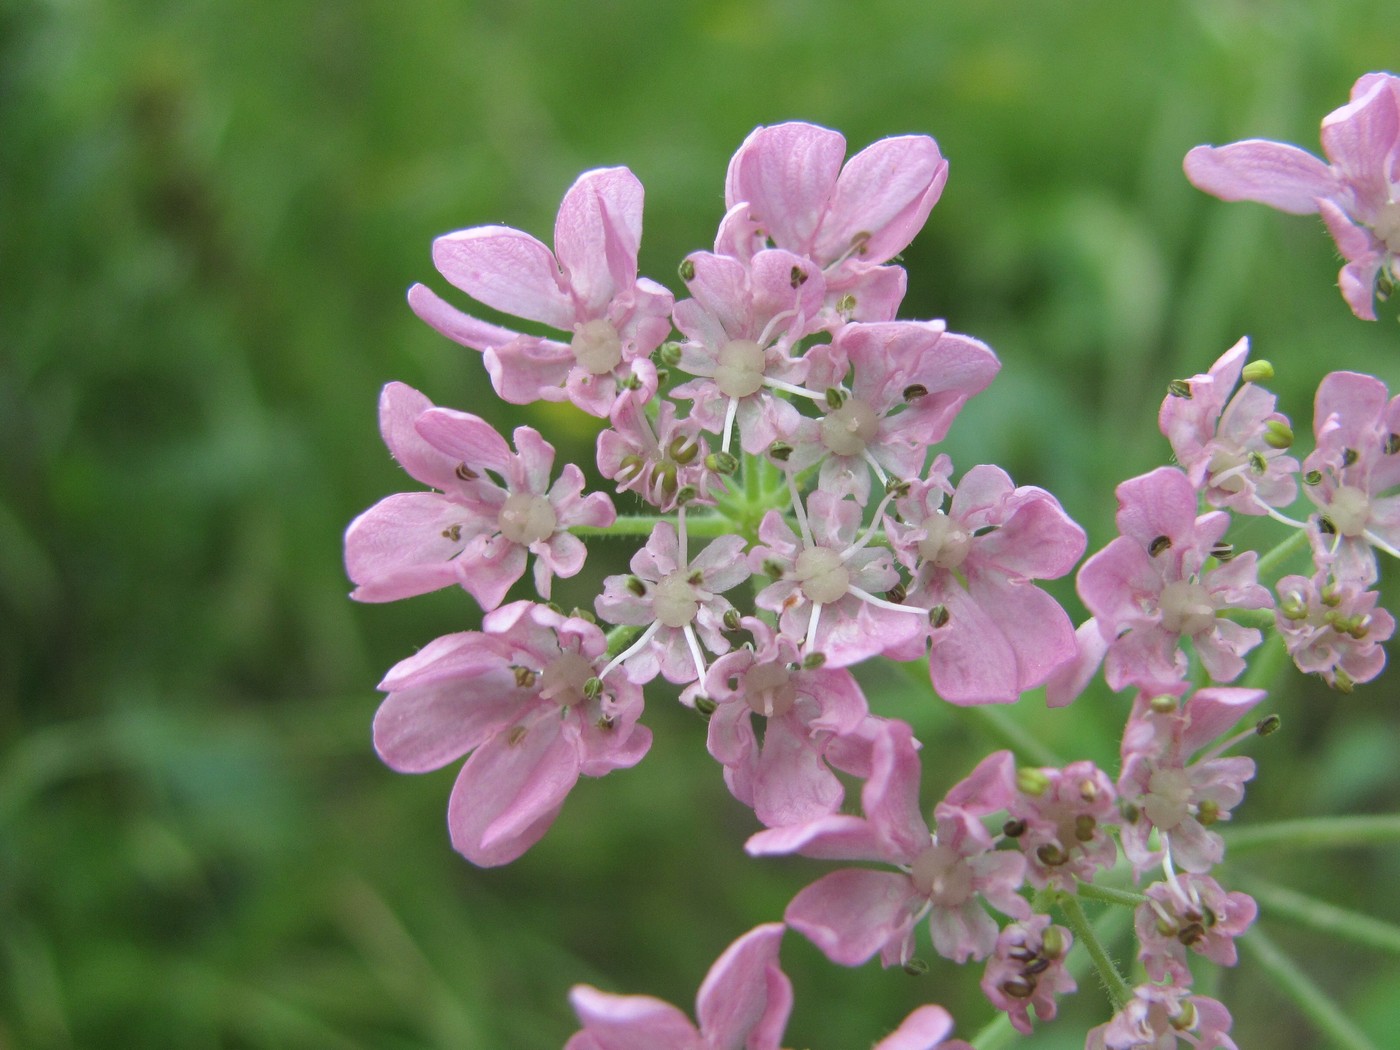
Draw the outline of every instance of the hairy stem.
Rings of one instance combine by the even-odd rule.
[[[1066,893],[1059,896],[1058,904],[1075,938],[1084,945],[1097,971],[1101,982],[1116,1012],[1121,1009],[1131,997],[1131,988],[1120,972],[1094,928],[1089,922],[1077,897]]]

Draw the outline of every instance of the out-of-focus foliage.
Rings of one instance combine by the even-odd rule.
[[[640,768],[581,786],[544,842],[511,868],[476,872],[449,851],[443,817],[452,772],[404,779],[379,765],[367,740],[379,674],[416,647],[477,617],[465,594],[438,594],[391,607],[354,607],[340,565],[339,534],[355,513],[405,484],[375,432],[376,392],[391,378],[506,425],[530,421],[572,458],[589,459],[593,424],[567,408],[506,411],[494,401],[478,359],[419,325],[402,301],[412,280],[431,281],[430,237],[453,228],[501,221],[547,237],[560,194],[583,168],[627,163],[648,187],[643,271],[673,286],[678,259],[713,239],[727,157],[754,125],[798,118],[840,128],[854,149],[886,133],[930,132],[952,161],[949,188],[905,260],[912,279],[904,317],[940,316],[998,349],[1004,373],[960,419],[948,446],[959,468],[990,461],[1055,492],[1100,547],[1112,533],[1113,485],[1165,457],[1154,414],[1167,379],[1203,370],[1243,332],[1278,367],[1282,408],[1307,432],[1311,389],[1328,369],[1370,370],[1400,389],[1400,328],[1356,322],[1334,288],[1337,261],[1319,222],[1204,198],[1183,180],[1179,158],[1197,142],[1268,136],[1316,149],[1317,125],[1360,73],[1396,63],[1400,7],[1380,0],[1019,3],[799,0],[484,2],[8,0],[0,15],[0,1047],[347,1047],[558,1048],[573,1027],[564,992],[577,980],[687,1003],[714,956],[745,928],[774,918],[817,866],[742,856],[752,818],[726,795],[694,717],[658,699],[647,713],[658,743]],[[1254,746],[1262,771],[1238,820],[1394,809],[1400,690],[1385,680],[1348,698],[1296,682],[1273,698],[1287,731]],[[968,1035],[989,1018],[972,968],[914,979],[895,972],[837,970],[795,935],[783,951],[798,988],[791,1043],[836,1049],[870,1044],[917,1002],[945,1002]],[[1252,855],[1237,868],[1396,919],[1394,850],[1335,855]],[[991,745],[900,672],[877,669],[866,678],[877,709],[911,719],[925,743],[929,798],[965,774]],[[1267,926],[1384,1046],[1394,1029],[1395,962],[1359,951],[1327,954],[1314,936]],[[1216,978],[1242,1046],[1313,1047],[1316,1038],[1264,978],[1232,971]],[[1124,699],[1092,694],[1066,712],[1016,712],[1053,748],[1111,763]],[[1065,1018],[1025,1043],[1046,1050],[1076,1046],[1105,1007],[1089,980]],[[592,582],[629,553],[621,543],[594,551],[591,576],[561,588],[563,602],[590,603]]]

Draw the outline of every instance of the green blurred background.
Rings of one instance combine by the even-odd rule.
[[[1113,485],[1165,459],[1154,416],[1167,379],[1203,370],[1242,333],[1278,367],[1282,407],[1306,434],[1316,380],[1335,367],[1371,371],[1400,389],[1400,328],[1354,320],[1335,289],[1336,256],[1318,221],[1207,199],[1184,182],[1179,160],[1191,145],[1260,135],[1317,148],[1317,124],[1363,72],[1400,65],[1400,7],[1386,0],[1013,3],[876,0],[580,0],[576,3],[352,0],[0,1],[0,940],[0,1047],[349,1047],[559,1048],[574,1027],[565,992],[576,981],[690,1003],[707,966],[736,935],[780,912],[822,865],[743,858],[753,818],[725,793],[696,719],[659,695],[648,707],[655,749],[639,768],[581,784],[545,841],[510,868],[478,872],[450,851],[443,814],[454,771],[403,778],[379,764],[368,742],[380,675],[429,639],[476,622],[474,603],[458,591],[372,608],[349,602],[338,548],[345,523],[382,496],[413,486],[386,456],[374,422],[378,389],[394,378],[507,426],[529,421],[570,457],[591,461],[592,421],[559,406],[507,412],[495,402],[478,358],[417,323],[402,296],[415,279],[447,292],[428,259],[434,234],[502,222],[548,238],[560,195],[581,169],[626,163],[648,187],[642,271],[674,287],[676,263],[714,238],[727,158],[754,125],[804,118],[843,130],[853,150],[887,133],[930,132],[952,162],[948,190],[905,259],[911,282],[903,317],[942,317],[997,349],[1004,373],[962,416],[948,443],[959,469],[991,461],[1055,492],[1099,548],[1112,535]],[[1394,808],[1399,697],[1386,679],[1345,697],[1293,676],[1271,700],[1287,731],[1251,747],[1262,767],[1240,821]],[[969,1036],[991,1016],[974,987],[981,970],[935,963],[929,974],[836,969],[794,934],[783,951],[798,992],[788,1044],[830,1050],[867,1046],[919,1002],[945,1002]],[[1265,927],[1383,1048],[1400,1028],[1396,962],[1264,919]],[[1395,849],[1244,856],[1228,870],[1234,886],[1262,876],[1396,921]],[[994,745],[898,670],[864,676],[876,710],[911,719],[924,742],[930,802]],[[1235,1011],[1241,1047],[1323,1046],[1272,979],[1249,967],[1201,979]],[[1062,713],[1029,699],[1014,714],[1061,754],[1112,763],[1125,700],[1093,693]],[[1091,978],[1059,1024],[1041,1027],[1025,1046],[1070,1049],[1107,1011]],[[603,543],[560,599],[582,605],[631,550]],[[1243,545],[1275,537],[1257,523],[1236,531]]]

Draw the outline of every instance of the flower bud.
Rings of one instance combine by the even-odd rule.
[[[1050,785],[1050,778],[1042,769],[1031,767],[1022,767],[1017,769],[1016,780],[1018,790],[1027,795],[1038,796],[1043,795]]]
[[[1292,446],[1294,439],[1294,433],[1292,429],[1287,423],[1280,420],[1270,420],[1265,423],[1264,436],[1265,443],[1275,449],[1286,449]]]
[[[655,353],[658,363],[673,368],[680,364],[682,351],[680,342],[668,341],[661,344]]]

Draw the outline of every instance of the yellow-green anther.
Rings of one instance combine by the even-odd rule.
[[[526,726],[518,725],[512,728],[507,735],[508,744],[512,746],[516,746],[520,744],[527,734],[528,730]]]
[[[802,670],[814,670],[823,666],[826,661],[826,655],[821,652],[816,651],[805,654],[801,663]]]
[[[535,672],[528,668],[521,666],[514,666],[512,668],[516,685],[522,688],[527,688],[534,685],[537,677]]]
[[[1036,855],[1041,862],[1050,867],[1057,867],[1066,863],[1070,857],[1058,844],[1048,843],[1039,847],[1036,851]]]
[[[1306,472],[1302,475],[1302,480],[1304,484],[1311,487],[1320,484],[1322,480],[1322,474],[1320,470],[1314,469]]]
[[[842,315],[849,316],[854,313],[857,303],[855,296],[853,294],[847,293],[840,298],[836,304],[836,311]]]
[[[1043,770],[1033,767],[1020,767],[1017,771],[1017,787],[1022,793],[1038,797],[1044,794],[1050,785],[1050,778]]]
[[[1177,710],[1177,699],[1173,696],[1166,694],[1162,694],[1152,698],[1149,706],[1153,713],[1161,715],[1171,714]]]
[[[772,579],[777,580],[783,576],[784,572],[784,567],[778,562],[772,559],[766,559],[762,564],[762,571]]]
[[[699,444],[683,435],[674,438],[667,446],[667,455],[676,462],[683,465],[691,463],[699,453]]]
[[[697,696],[694,700],[694,709],[703,717],[707,719],[712,715],[717,708],[717,702],[708,697],[702,696]]]
[[[603,681],[599,678],[595,676],[588,679],[583,686],[583,694],[585,698],[590,700],[595,699],[603,692]]]
[[[1320,599],[1322,603],[1330,608],[1335,608],[1340,605],[1342,598],[1341,590],[1335,581],[1329,581],[1323,588],[1320,594]]]
[[[653,476],[653,486],[657,487],[667,498],[674,497],[678,488],[677,469],[675,463],[662,463],[656,469]]]
[[[1354,690],[1354,680],[1342,668],[1338,668],[1333,671],[1334,677],[1332,684],[1335,689],[1344,694],[1351,694]]]
[[[828,406],[833,410],[841,408],[845,401],[847,395],[838,388],[833,387],[827,389],[825,393],[825,399]]]
[[[1281,727],[1281,717],[1275,713],[1266,716],[1258,721],[1256,725],[1256,733],[1260,736],[1268,736],[1278,731]]]
[[[714,473],[729,477],[738,471],[739,465],[739,459],[729,452],[715,452],[707,455],[704,461],[705,468]]]
[[[1041,955],[1045,958],[1053,960],[1062,956],[1066,949],[1064,937],[1059,927],[1048,926],[1042,936]]]
[[[768,453],[771,458],[779,462],[786,462],[789,458],[794,450],[793,446],[788,443],[780,441],[775,441],[769,446]]]
[[[1283,596],[1278,608],[1281,615],[1286,619],[1292,622],[1300,622],[1308,619],[1308,605],[1301,595],[1291,592],[1288,596]]]
[[[903,965],[904,972],[911,976],[917,977],[922,976],[928,972],[929,968],[929,964],[924,960],[914,956]]]
[[[1200,803],[1197,815],[1198,822],[1204,826],[1210,826],[1219,820],[1220,814],[1220,808],[1218,803],[1210,799],[1206,799]]]
[[[907,496],[911,488],[911,481],[900,479],[896,479],[890,481],[886,486],[886,490],[893,498],[898,499]]]
[[[1168,396],[1190,400],[1192,397],[1191,385],[1189,380],[1172,380],[1168,385]]]
[[[1171,1027],[1179,1031],[1189,1031],[1195,1028],[1197,1023],[1197,1012],[1193,1003],[1188,998],[1181,1001],[1179,1013],[1170,1018]]]
[[[695,266],[693,260],[687,259],[682,261],[678,269],[678,273],[681,280],[688,283],[695,278]]]
[[[1266,444],[1275,449],[1286,449],[1291,447],[1294,441],[1294,433],[1291,427],[1285,422],[1281,420],[1268,420],[1265,425],[1264,432],[1264,439]]]
[[[1168,918],[1159,914],[1156,916],[1155,927],[1158,935],[1162,937],[1169,937],[1174,935],[1177,929],[1175,923]]]
[[[1248,452],[1247,456],[1250,472],[1257,476],[1263,476],[1268,471],[1268,459],[1262,454],[1256,450]]]
[[[638,577],[634,575],[628,577],[625,584],[628,590],[636,596],[641,597],[645,596],[647,588],[645,582]]]
[[[698,489],[693,485],[688,484],[680,487],[676,494],[675,499],[678,506],[683,506],[693,501],[698,495]]]
[[[1096,818],[1089,814],[1081,814],[1075,818],[1075,836],[1078,841],[1087,843],[1093,839],[1097,826]]]
[[[1241,376],[1243,381],[1249,383],[1265,382],[1274,378],[1275,371],[1271,363],[1266,359],[1258,359],[1247,363],[1242,370]]]
[[[636,454],[630,454],[622,458],[617,477],[623,483],[631,482],[641,475],[646,467],[647,461],[643,456]]]
[[[946,607],[940,604],[932,607],[929,611],[929,621],[932,627],[936,629],[946,626],[950,621],[950,615]]]
[[[722,617],[722,623],[724,631],[731,632],[739,630],[741,626],[741,615],[738,610],[734,608],[730,608],[725,611]]]

